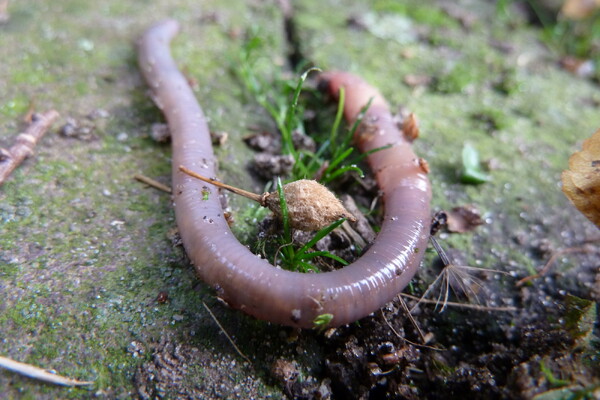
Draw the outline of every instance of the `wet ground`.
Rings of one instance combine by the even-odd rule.
[[[565,398],[578,393],[597,398],[600,373],[598,356],[599,231],[571,206],[560,190],[560,175],[571,153],[600,126],[598,79],[577,77],[559,65],[563,55],[520,6],[505,10],[486,2],[428,2],[418,5],[395,1],[373,1],[369,6],[340,1],[294,2],[293,37],[286,35],[280,6],[263,1],[173,1],[147,9],[146,1],[105,1],[99,6],[80,0],[9,2],[9,20],[0,26],[0,147],[9,147],[31,105],[37,112],[57,108],[62,118],[37,147],[35,156],[24,163],[0,189],[0,354],[75,378],[97,381],[91,389],[59,388],[0,370],[1,398],[373,398]],[[471,204],[479,210],[485,223],[467,234],[442,234],[437,238],[456,264],[501,272],[467,271],[468,284],[449,296],[449,301],[480,307],[422,304],[412,312],[414,323],[397,301],[358,323],[331,331],[298,331],[258,321],[225,307],[196,276],[172,232],[175,225],[169,196],[131,179],[138,172],[170,184],[169,146],[151,140],[152,125],[163,120],[149,99],[136,66],[134,40],[145,27],[163,15],[180,19],[184,30],[174,44],[174,55],[192,83],[214,131],[228,132],[228,140],[217,148],[223,180],[260,193],[263,182],[248,166],[255,153],[241,140],[258,127],[273,128],[271,120],[245,91],[232,70],[250,30],[266,38],[258,69],[266,78],[278,73],[299,55],[326,69],[351,70],[381,89],[394,107],[416,113],[422,134],[414,147],[430,163],[435,211]],[[460,183],[461,153],[466,141],[477,150],[492,179],[481,186]],[[421,296],[443,268],[434,252],[430,252],[407,294]],[[249,206],[243,199],[228,197],[241,239],[253,234],[246,226]],[[547,275],[519,287],[516,281],[537,271],[559,252]],[[204,301],[249,361],[242,359],[204,306]],[[462,282],[465,269],[446,271],[451,282]],[[428,294],[434,301],[444,290],[442,285]]]

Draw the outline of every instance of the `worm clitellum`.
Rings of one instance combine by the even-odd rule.
[[[355,141],[361,152],[392,144],[389,148],[370,154],[367,159],[382,192],[385,211],[381,229],[374,243],[357,261],[339,270],[317,274],[304,274],[279,269],[253,254],[234,237],[225,219],[215,188],[210,185],[208,199],[203,200],[206,184],[179,171],[179,166],[183,165],[205,176],[215,177],[215,161],[206,119],[186,79],[178,70],[170,54],[169,44],[178,31],[178,24],[170,19],[149,27],[139,42],[139,62],[141,70],[153,94],[154,101],[165,115],[172,135],[172,184],[177,224],[185,248],[201,279],[214,287],[219,297],[232,306],[263,320],[296,327],[312,328],[314,319],[323,314],[333,314],[330,326],[338,326],[355,321],[377,310],[396,296],[409,282],[422,260],[428,240],[430,221],[430,183],[419,159],[412,150],[410,143],[395,124],[386,102],[377,90],[354,75],[341,72],[324,72],[320,78],[332,95],[337,95],[340,87],[345,87],[346,99],[344,113],[348,122],[354,121],[363,106],[373,99],[356,134]]]

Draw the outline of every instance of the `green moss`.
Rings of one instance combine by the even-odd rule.
[[[498,108],[486,107],[479,111],[476,112],[471,116],[478,126],[479,125],[481,129],[487,132],[493,133],[494,131],[503,130],[510,128],[512,123],[512,120],[511,116],[506,115],[506,111]]]
[[[464,91],[468,86],[476,83],[479,78],[477,70],[471,66],[463,63],[457,63],[449,70],[436,78],[435,90],[445,94],[460,93]]]
[[[56,107],[64,117],[37,147],[35,156],[19,167],[0,190],[0,292],[4,300],[0,305],[0,353],[77,378],[97,380],[92,390],[58,388],[2,372],[0,382],[10,398],[83,398],[97,393],[125,397],[133,395],[132,377],[139,364],[151,357],[151,345],[168,335],[206,349],[215,360],[228,346],[198,300],[205,299],[245,351],[256,356],[254,378],[268,370],[268,357],[287,352],[262,343],[278,341],[280,329],[220,307],[184,260],[181,248],[174,249],[165,234],[175,225],[169,197],[131,179],[131,174],[140,172],[170,183],[170,149],[147,138],[151,123],[164,121],[140,82],[133,49],[134,38],[158,15],[175,15],[183,19],[183,32],[174,42],[177,61],[198,83],[198,96],[214,129],[229,132],[229,142],[215,151],[221,160],[221,180],[258,192],[263,188],[251,181],[245,167],[251,153],[240,141],[250,125],[268,120],[241,91],[241,85],[229,73],[250,25],[258,25],[269,38],[259,67],[268,75],[284,63],[280,16],[273,5],[257,8],[238,1],[207,2],[198,14],[197,2],[185,0],[160,4],[153,13],[140,12],[148,1],[118,2],[110,0],[95,8],[80,0],[61,2],[10,2],[11,21],[1,26],[0,45],[5,55],[0,71],[6,81],[0,94],[0,124],[3,128],[3,147],[18,133],[21,118],[33,100],[38,111]],[[338,3],[308,1],[299,6],[297,19],[304,52],[321,67],[353,70],[381,89],[394,108],[401,104],[416,112],[421,122],[421,138],[415,144],[418,154],[430,160],[435,209],[473,202],[491,221],[471,235],[450,235],[443,243],[466,254],[467,263],[531,274],[543,262],[515,237],[544,234],[556,246],[564,245],[563,233],[583,226],[558,189],[558,177],[576,143],[599,127],[597,88],[555,67],[531,63],[525,68],[515,61],[520,54],[543,54],[535,43],[536,33],[494,18],[481,21],[493,27],[493,34],[453,29],[458,23],[433,5],[386,1],[340,7]],[[372,11],[408,16],[425,34],[407,46],[346,26],[347,17]],[[492,182],[476,188],[459,185],[457,175],[463,141],[475,143],[483,161],[496,159]],[[97,107],[111,113],[107,120],[95,120],[94,140],[65,139],[55,132],[68,116],[82,120]],[[232,228],[246,241],[253,237],[257,216],[268,212],[231,196],[236,222]],[[405,75],[420,72],[436,77],[443,90],[414,89],[400,83]],[[510,41],[518,50],[513,54],[502,53],[486,45],[491,36]],[[214,370],[197,367],[189,371],[189,382],[207,382]],[[127,352],[127,346],[133,339],[141,341],[148,350],[140,360]],[[313,352],[302,363],[316,369],[321,358]],[[169,302],[160,305],[153,301],[161,290],[169,291]],[[219,23],[197,21],[214,9]],[[307,340],[306,345],[317,351],[320,344]],[[265,387],[264,393],[277,395],[278,389]],[[129,135],[123,142],[116,139],[121,131]],[[233,379],[248,372],[240,367]]]
[[[0,103],[0,113],[3,117],[8,118],[16,118],[26,112],[30,104],[28,99],[24,95],[20,95],[13,98]]]
[[[409,17],[419,24],[423,24],[434,27],[457,27],[458,23],[441,10],[427,5],[419,5],[412,2],[405,2],[393,0],[378,0],[371,3],[373,10],[380,12],[394,13],[407,16]]]

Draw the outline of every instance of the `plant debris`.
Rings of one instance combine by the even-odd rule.
[[[227,132],[221,131],[211,131],[210,134],[211,140],[213,145],[224,146],[228,139],[229,135]]]
[[[573,20],[580,20],[586,18],[590,16],[600,8],[600,0],[565,0],[560,11],[561,14],[567,18]]]
[[[584,141],[582,150],[573,154],[569,160],[569,170],[562,172],[563,191],[576,208],[598,227],[600,227],[600,129],[593,135]]]
[[[481,217],[479,210],[472,205],[466,205],[464,206],[454,207],[448,212],[446,212],[447,220],[447,231],[454,233],[464,233],[472,231],[478,226],[485,224]]]
[[[161,123],[152,123],[150,130],[150,137],[155,141],[161,143],[165,143],[169,141],[171,135],[167,124]]]
[[[19,166],[25,159],[33,154],[33,150],[35,146],[58,117],[59,115],[57,111],[53,110],[42,114],[36,115],[32,117],[32,123],[27,127],[26,131],[18,135],[13,146],[9,149],[0,149],[0,185],[5,181],[15,168]]]
[[[292,155],[277,155],[264,152],[262,153],[257,153],[254,157],[254,162],[253,166],[258,175],[268,180],[273,178],[276,176],[285,176],[290,174],[294,165],[294,159]]]
[[[482,171],[478,152],[471,144],[467,143],[463,146],[462,155],[462,169],[460,177],[461,182],[467,184],[481,184],[489,181],[491,177]]]
[[[136,174],[132,177],[140,182],[147,184],[149,186],[167,193],[171,193],[172,192],[171,188],[159,182],[152,178],[140,174]]]
[[[290,228],[306,231],[318,231],[343,218],[353,222],[357,219],[344,208],[340,201],[324,186],[315,181],[305,179],[292,182],[283,186],[287,205]],[[281,220],[283,216],[278,191],[264,193],[260,195],[227,185],[213,179],[207,178],[180,165],[180,171],[201,180],[243,196],[257,202],[262,206],[268,208]]]
[[[64,377],[51,372],[47,370],[24,363],[18,362],[5,357],[0,356],[0,367],[4,368],[28,377],[50,383],[63,386],[85,386],[94,384],[94,381],[81,381]]]
[[[281,143],[277,136],[267,131],[262,131],[248,135],[243,138],[244,142],[252,149],[260,152],[264,152],[268,153],[273,154],[277,153],[280,149]]]

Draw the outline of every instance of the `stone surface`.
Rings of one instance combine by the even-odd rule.
[[[248,176],[246,167],[253,154],[241,141],[253,125],[273,125],[232,74],[246,32],[256,30],[267,39],[258,69],[267,77],[286,63],[282,12],[273,4],[260,1],[173,1],[150,5],[144,1],[27,1],[9,2],[10,19],[0,26],[0,147],[7,147],[21,129],[21,120],[31,104],[38,112],[55,107],[62,117],[29,158],[0,189],[0,354],[78,379],[97,381],[91,390],[54,387],[0,370],[1,398],[129,398],[133,396],[279,398],[290,391],[267,376],[274,360],[293,360],[304,383],[330,388],[327,376],[333,376],[332,394],[344,394],[340,376],[352,378],[366,372],[381,354],[350,357],[348,351],[367,351],[337,336],[360,330],[355,325],[325,338],[315,332],[297,332],[255,320],[225,308],[195,276],[180,247],[174,247],[170,239],[174,218],[169,196],[131,179],[137,172],[170,184],[169,146],[151,141],[149,131],[162,117],[148,97],[135,63],[134,39],[152,22],[164,15],[179,19],[184,29],[173,45],[176,60],[192,81],[214,131],[227,131],[229,140],[217,149],[223,181],[260,193],[261,181]],[[415,148],[430,164],[435,210],[473,203],[482,213],[485,224],[471,234],[442,237],[443,246],[457,250],[469,265],[508,272],[513,277],[524,277],[539,268],[554,250],[567,248],[598,237],[598,230],[571,206],[560,190],[559,179],[570,154],[600,126],[598,84],[574,76],[560,68],[557,56],[539,41],[540,33],[515,13],[510,19],[485,2],[461,1],[451,9],[436,2],[383,1],[367,2],[302,0],[294,3],[300,51],[322,69],[345,69],[359,74],[381,90],[393,106],[408,108],[418,116],[421,132]],[[542,298],[546,295],[553,316],[562,307],[559,292],[590,298],[598,265],[593,252],[563,257],[546,280],[517,292],[510,275],[490,278],[498,292],[491,296],[496,305],[518,305],[517,319],[543,313]],[[467,141],[493,166],[491,183],[467,187],[459,182],[461,149]],[[436,333],[439,345],[451,349],[474,336],[448,334],[452,319],[440,316],[422,324]],[[251,362],[242,361],[201,304],[205,301]],[[247,235],[242,223],[247,216],[248,202],[230,196],[229,204],[240,225],[240,237]],[[415,377],[414,385],[404,382],[394,390],[408,397],[422,392],[424,383]],[[399,349],[385,359],[419,360],[416,349],[399,356]],[[380,329],[373,329],[365,343],[387,342]],[[67,122],[86,132],[72,135],[58,134]],[[373,372],[364,382],[393,391]],[[422,269],[414,285],[432,281],[433,271]],[[494,380],[493,372],[477,370],[483,386]],[[469,365],[455,371],[474,377]],[[477,329],[477,315],[465,319]],[[414,75],[427,77],[414,86]],[[332,373],[347,364],[354,369]]]

